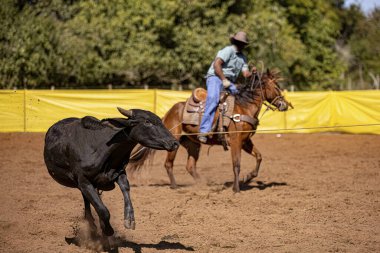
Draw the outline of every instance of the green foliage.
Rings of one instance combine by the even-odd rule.
[[[175,86],[180,84],[189,87],[204,85],[203,77],[217,52],[229,43],[229,36],[242,29],[247,32],[251,42],[246,51],[249,60],[255,62],[260,70],[262,61],[265,67],[280,69],[287,80],[286,85],[294,84],[298,89],[339,89],[342,76],[352,74],[353,78],[357,77],[357,66],[363,66],[365,73],[379,73],[378,48],[376,40],[379,36],[377,27],[379,18],[378,12],[367,18],[354,7],[343,8],[343,0],[328,1],[320,0],[185,0],[149,0],[145,1],[135,0],[83,1],[79,0],[4,0],[0,12],[2,23],[0,30],[0,84],[2,88],[20,87],[35,88],[44,88],[54,85],[58,87],[93,87],[104,88],[108,83],[118,87],[138,87],[144,84],[165,87]],[[354,57],[345,57],[348,48]],[[351,20],[352,13],[361,13]]]
[[[380,33],[380,8],[376,8],[369,16],[368,19],[364,19],[359,20],[351,37],[348,43],[352,53],[355,57],[351,60],[351,71],[352,77],[359,80],[359,84],[363,86],[359,88],[365,88],[365,83],[367,83],[367,88],[371,88],[368,84],[371,84],[373,80],[371,78],[377,75],[377,82],[380,82],[380,47],[379,43]]]
[[[319,0],[281,0],[280,3],[286,10],[288,21],[296,28],[302,42],[305,47],[305,57],[291,66],[292,80],[300,89],[304,88],[317,89],[335,88],[340,75],[345,70],[345,66],[340,61],[334,47],[340,26],[339,19],[334,9],[329,1]]]

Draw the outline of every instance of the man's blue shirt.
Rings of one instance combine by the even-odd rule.
[[[220,58],[222,59],[224,63],[222,65],[222,70],[226,78],[228,78],[230,81],[235,82],[239,75],[242,70],[248,70],[247,58],[240,52],[238,52],[235,46],[231,45],[224,48],[218,52],[216,58]],[[216,75],[214,67],[213,67],[215,60],[214,60],[211,65],[207,73],[206,78]]]

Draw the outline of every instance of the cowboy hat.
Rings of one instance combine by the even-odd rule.
[[[245,32],[241,31],[240,31],[235,34],[236,35],[231,35],[230,37],[230,41],[233,42],[233,41],[237,41],[241,42],[245,44],[249,44],[248,40],[247,35]]]

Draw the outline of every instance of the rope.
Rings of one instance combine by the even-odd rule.
[[[173,129],[182,124],[183,122],[182,120],[181,122],[174,126],[170,129],[169,130],[171,133],[172,129]]]
[[[247,133],[262,132],[266,132],[285,131],[304,130],[321,129],[341,128],[357,127],[370,126],[380,126],[380,122],[376,124],[364,124],[348,125],[328,126],[313,127],[293,128],[273,129],[250,130],[231,131],[217,132],[210,132],[206,133],[207,135],[218,134],[222,134],[241,133]],[[194,135],[198,135],[201,133],[184,133],[180,134],[173,134],[176,136],[180,135],[189,136]]]

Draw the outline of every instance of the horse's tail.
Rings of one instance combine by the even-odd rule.
[[[127,166],[127,170],[132,173],[139,171],[143,168],[146,161],[148,160],[151,165],[153,162],[154,155],[156,151],[155,149],[150,148],[139,145],[136,150],[131,154],[128,165]]]

